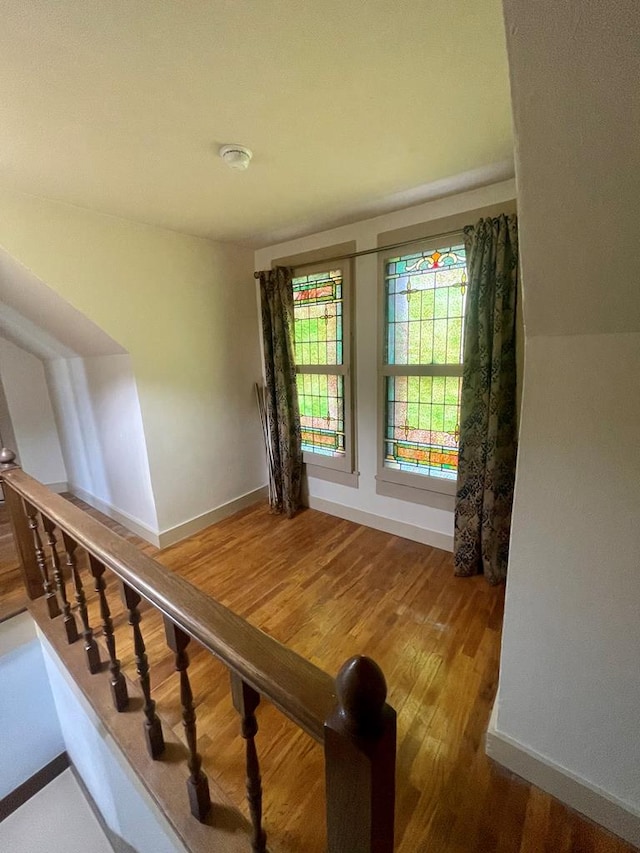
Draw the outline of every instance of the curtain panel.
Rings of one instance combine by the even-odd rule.
[[[516,308],[518,277],[518,240],[516,216],[503,215],[490,219],[482,219],[475,225],[464,228],[469,283],[465,323],[460,439],[454,539],[455,574],[461,576],[483,573],[490,583],[496,584],[506,579],[517,446],[516,369]]]
[[[265,395],[269,439],[273,464],[274,482],[270,499],[272,510],[291,517],[300,506],[303,463],[294,348],[294,318],[292,272],[289,268],[279,267],[272,270],[260,272],[260,288],[266,391]]]

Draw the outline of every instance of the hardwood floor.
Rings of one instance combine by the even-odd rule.
[[[491,587],[481,578],[455,579],[450,554],[307,509],[291,521],[270,515],[265,505],[256,505],[160,553],[147,544],[144,550],[262,629],[334,675],[347,657],[364,652],[380,662],[389,684],[389,702],[398,710],[398,770],[396,850],[400,853],[495,851],[503,853],[627,853],[633,849],[531,786],[499,770],[485,755],[483,742],[497,682],[504,590]],[[263,777],[265,825],[273,853],[315,853],[324,850],[323,756],[321,748],[266,703],[257,710],[260,730],[257,740]],[[192,650],[190,673],[197,704],[199,741],[206,771],[245,813],[243,748],[238,719],[231,703],[227,673],[219,663],[197,647]],[[152,687],[161,717],[183,738],[176,678],[159,615],[146,607],[142,625],[152,666]],[[131,636],[113,580],[110,589],[119,657],[128,676],[135,679]],[[9,593],[13,590],[5,530],[0,517],[0,577]],[[97,603],[92,597],[92,624],[98,625]]]
[[[14,547],[6,509],[3,501],[0,501],[0,622],[23,609],[27,599],[18,568],[16,553]]]

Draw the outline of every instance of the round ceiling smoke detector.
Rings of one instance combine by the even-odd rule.
[[[239,170],[243,170],[247,169],[252,158],[252,151],[244,146],[233,144],[222,145],[219,151],[219,155],[227,165],[231,168]]]

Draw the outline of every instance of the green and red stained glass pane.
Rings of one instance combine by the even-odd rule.
[[[387,376],[386,407],[385,466],[395,469],[455,480],[457,475],[461,378],[457,376]]]
[[[297,365],[337,365],[343,363],[343,290],[342,275],[340,269],[293,278],[295,356]]]
[[[457,364],[462,362],[463,326],[467,278],[465,251],[464,246],[458,245],[429,252],[417,253],[389,260],[386,264],[385,273],[387,323],[386,364]]]
[[[297,376],[297,384],[300,413],[303,451],[336,457],[342,456],[345,452],[344,394],[343,377],[339,375],[315,374],[304,373]]]

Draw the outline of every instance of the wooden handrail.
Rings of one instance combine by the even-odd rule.
[[[133,634],[137,671],[143,696],[144,728],[149,756],[157,761],[166,750],[161,724],[151,692],[148,661],[140,624],[139,604],[141,596],[164,615],[166,636],[180,674],[182,714],[189,747],[189,777],[187,784],[192,815],[203,822],[211,807],[208,783],[196,746],[196,718],[187,670],[189,663],[185,648],[192,637],[230,669],[234,705],[240,714],[242,735],[246,744],[247,792],[252,821],[251,845],[254,853],[266,853],[266,837],[261,823],[262,801],[261,780],[254,738],[257,732],[255,711],[262,695],[324,747],[327,802],[327,837],[329,853],[392,853],[394,841],[396,714],[386,702],[387,686],[382,672],[372,659],[360,656],[348,659],[335,679],[147,555],[76,506],[43,486],[14,464],[15,454],[5,448],[0,451],[0,480],[3,484],[25,585],[31,599],[43,593],[50,620],[63,615],[68,644],[78,640],[79,634],[67,595],[55,530],[61,531],[67,570],[73,581],[89,672],[100,671],[100,657],[88,619],[83,585],[77,567],[75,548],[80,545],[87,553],[101,612],[103,632],[108,651],[111,691],[116,710],[121,711],[128,705],[128,693],[120,668],[103,574],[106,567],[118,577]],[[53,571],[54,591],[41,538],[38,512],[41,517]],[[42,592],[37,592],[39,576]]]
[[[2,478],[10,488],[48,517],[79,544],[189,635],[196,640],[318,742],[324,743],[324,723],[336,705],[336,691],[334,679],[310,662],[237,615],[178,575],[172,572],[71,503],[48,489],[19,468],[11,468],[2,472]]]

